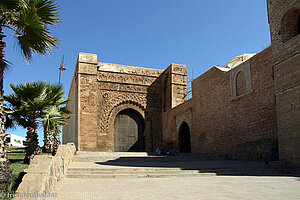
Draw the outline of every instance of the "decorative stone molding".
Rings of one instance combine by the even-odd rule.
[[[123,104],[130,104],[135,105],[143,110],[145,110],[147,100],[146,98],[146,94],[139,94],[135,93],[131,94],[124,94],[109,92],[104,93],[104,95],[108,97],[106,98],[105,99],[106,103],[106,108],[100,112],[100,116],[99,126],[100,132],[103,136],[108,134],[108,128],[111,116],[111,114],[115,108]]]
[[[101,82],[121,83],[131,84],[138,85],[136,84],[148,86],[152,84],[157,78],[155,77],[149,77],[137,75],[133,76],[129,76],[129,75],[124,76],[124,74],[120,74],[108,72],[106,73],[98,73],[97,80]]]
[[[98,71],[105,72],[112,72],[120,74],[125,74],[151,77],[159,77],[164,70],[155,69],[139,67],[123,65],[108,63],[100,63],[102,62],[98,63]]]
[[[119,112],[126,109],[131,109],[137,112],[143,117],[143,121],[146,126],[145,115],[145,108],[141,105],[140,105],[136,102],[129,101],[125,101],[121,103],[120,103],[113,108],[109,114],[108,121],[108,138],[109,136],[112,140],[114,138],[115,132],[114,125],[115,119]],[[147,134],[145,130],[144,131],[143,135]],[[113,145],[112,148],[114,148]]]

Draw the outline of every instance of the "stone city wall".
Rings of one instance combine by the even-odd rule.
[[[227,72],[222,71],[215,67],[211,69],[193,81],[192,84],[193,97],[191,99],[163,114],[164,134],[164,148],[171,141],[178,145],[178,134],[180,124],[185,121],[189,126],[191,134],[191,150],[195,153],[201,153],[226,154],[236,158],[248,160],[258,160],[265,159],[273,147],[277,147],[277,139],[275,109],[273,90],[273,77],[270,47],[240,65]],[[240,72],[243,73],[244,81],[240,81],[236,78]],[[238,94],[236,89],[240,87],[244,87],[243,92],[245,93]],[[240,86],[236,84],[244,84]]]

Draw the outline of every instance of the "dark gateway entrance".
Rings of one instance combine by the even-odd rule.
[[[183,122],[180,127],[179,130],[179,139],[178,137],[179,143],[179,152],[184,153],[190,153],[191,151],[191,147],[190,130],[188,124],[185,122]]]
[[[134,152],[141,151],[145,151],[144,138],[143,134],[144,130],[144,126],[143,117],[136,111],[132,109],[125,109],[118,113],[118,114],[115,119],[114,124],[115,135],[114,136],[114,151],[117,152],[125,152],[129,151]]]

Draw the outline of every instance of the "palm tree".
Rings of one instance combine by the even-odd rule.
[[[65,107],[61,107],[57,105],[56,105],[45,108],[43,111],[42,118],[42,119],[44,130],[44,146],[43,151],[46,152],[51,152],[56,151],[57,148],[60,143],[59,137],[60,129],[59,131],[59,126],[67,124],[66,123],[66,119],[70,117],[68,116],[72,113]]]
[[[53,95],[49,95],[49,92],[47,87],[47,83],[38,81],[38,82],[29,83],[16,85],[10,84],[13,93],[7,96],[4,96],[4,100],[8,102],[8,109],[7,113],[10,115],[11,119],[21,126],[27,129],[26,144],[26,150],[25,163],[29,163],[32,158],[36,155],[40,153],[40,149],[38,143],[38,136],[37,132],[38,124],[38,120],[41,118],[43,111],[46,108],[53,105]]]
[[[61,132],[59,128],[58,127],[54,130],[52,140],[53,140],[53,144],[52,149],[53,147],[52,155],[55,155],[57,151],[58,147],[61,143],[60,138],[60,134]]]
[[[60,134],[61,132],[59,128],[57,127],[56,127],[53,132],[53,150],[52,154],[55,154],[57,150],[59,145],[61,144],[60,141]],[[70,115],[72,115],[72,112],[65,106],[61,107],[58,107],[60,112],[64,118],[64,123],[60,125],[66,125],[66,120],[70,118]],[[69,101],[69,100],[70,99],[66,100]]]
[[[56,25],[60,22],[59,17],[58,7],[53,0],[1,0],[0,3],[0,135],[4,135],[4,126],[5,120],[3,98],[3,73],[9,64],[4,58],[4,49],[6,45],[2,38],[6,37],[3,32],[3,28],[11,30],[16,37],[20,48],[25,60],[28,61],[32,60],[33,53],[37,53],[41,55],[46,55],[59,44],[58,39],[50,35],[49,25]],[[0,143],[0,153],[1,157],[6,157],[5,152],[1,141]],[[31,127],[33,132],[37,127]]]
[[[65,124],[65,119],[59,111],[57,106],[50,106],[52,107],[48,107],[43,110],[44,114],[43,113],[42,119],[44,130],[44,144],[43,151],[49,153],[53,151],[53,145],[52,136],[52,132],[58,129],[58,125],[62,125]]]
[[[66,120],[71,113],[65,106],[65,104],[69,101],[66,99],[64,99],[64,90],[62,86],[63,85],[60,85],[48,83],[47,86],[48,91],[47,92],[53,101],[52,105],[55,105],[53,106],[45,109],[43,113],[42,118],[44,129],[44,146],[43,151],[46,152],[52,152],[53,141],[52,138],[52,131],[59,130],[57,127],[61,125],[64,125]]]

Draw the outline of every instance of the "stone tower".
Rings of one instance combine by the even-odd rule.
[[[290,167],[295,168],[300,167],[300,85],[300,0],[268,0],[268,14],[270,27],[272,48],[272,57],[274,77],[274,93],[276,101],[276,105],[277,125],[278,131],[279,151],[281,163],[284,167]]]

